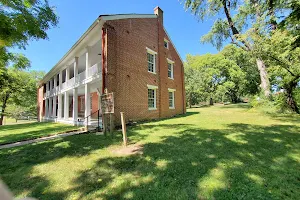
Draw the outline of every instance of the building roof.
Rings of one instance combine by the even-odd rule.
[[[102,26],[106,21],[113,20],[127,19],[142,18],[157,18],[157,15],[153,14],[115,14],[111,15],[100,15],[92,24],[87,30],[77,41],[70,49],[58,62],[43,78],[40,82],[39,85],[41,85],[47,81],[53,76],[58,73],[61,68],[61,64],[67,62],[67,57],[71,56],[70,55],[78,46],[88,35],[94,28],[98,25]],[[180,55],[176,49],[177,48],[173,45],[178,55],[182,62]],[[170,40],[172,42],[170,37],[165,29],[164,29]]]

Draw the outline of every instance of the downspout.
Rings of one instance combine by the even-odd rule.
[[[108,52],[105,51],[106,39],[105,41],[105,36],[107,32],[107,29],[106,28],[102,28],[102,94],[104,94],[105,88],[106,87],[105,82],[105,76],[106,62],[106,58],[105,54]]]
[[[186,110],[185,108],[186,102],[185,103],[186,98],[185,93],[185,86],[184,71],[184,67],[182,63],[181,67],[182,81],[182,102],[183,106],[182,104],[183,107],[182,114],[185,114]]]
[[[160,28],[159,17],[157,17],[157,21],[158,33],[158,48],[157,52],[158,50],[157,54],[158,59],[157,59],[159,71],[158,76],[159,86],[158,90],[159,88],[159,94],[160,92],[159,99],[159,118],[161,118],[161,112],[162,96],[161,80],[161,71],[160,56],[160,42],[159,44],[160,38]]]

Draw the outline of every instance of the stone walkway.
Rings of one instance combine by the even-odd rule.
[[[83,134],[88,133],[85,131],[76,131],[74,132],[65,133],[49,136],[40,138],[29,140],[17,142],[9,144],[1,145],[0,144],[0,149],[12,148],[13,147],[21,146],[34,143],[50,140],[54,139],[61,138],[74,135]]]

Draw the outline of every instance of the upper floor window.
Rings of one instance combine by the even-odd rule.
[[[153,73],[155,74],[156,72],[156,55],[157,53],[152,50],[148,48],[146,48],[147,50],[147,60],[148,68],[148,72]]]
[[[172,61],[168,59],[167,58],[168,64],[168,78],[173,79],[174,79],[174,61]]]
[[[169,49],[169,41],[166,39],[164,39],[164,47],[168,49]]]

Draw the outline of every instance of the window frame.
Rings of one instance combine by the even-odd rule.
[[[146,46],[147,56],[147,70],[149,73],[156,74],[156,58],[157,52],[156,52],[151,49],[147,47]],[[148,64],[149,66],[148,55],[149,54],[153,55],[154,62],[150,64],[153,64],[153,71],[149,71],[149,68]]]
[[[164,39],[164,47],[167,49],[169,49],[169,39],[168,41],[165,37]],[[167,48],[165,45],[165,44],[167,44]]]
[[[175,109],[175,93],[176,89],[174,89],[168,88],[168,98],[169,102],[168,100],[169,104],[168,102],[169,106],[169,109]],[[172,93],[172,104],[174,105],[170,106],[170,93]]]
[[[167,58],[168,68],[168,78],[174,80],[174,64],[175,62]],[[171,66],[171,77],[169,77],[169,63]]]
[[[147,85],[147,102],[148,110],[157,110],[157,92],[158,86],[151,85]],[[153,90],[154,92],[154,107],[149,107],[149,90]]]
[[[84,96],[80,96],[80,109],[81,113],[83,111],[85,111],[85,101]]]

